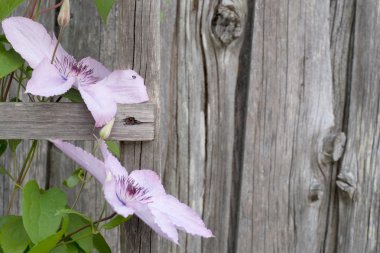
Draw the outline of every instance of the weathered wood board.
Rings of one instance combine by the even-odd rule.
[[[196,0],[186,1],[164,0],[119,0],[112,10],[107,25],[102,23],[91,0],[72,1],[72,20],[64,35],[63,46],[77,58],[91,56],[103,62],[111,69],[132,68],[143,76],[150,93],[151,103],[157,104],[155,121],[149,121],[155,132],[155,141],[141,142],[127,142],[122,145],[122,159],[127,169],[151,168],[159,173],[167,191],[196,210],[214,232],[215,238],[207,240],[181,233],[179,247],[157,236],[142,222],[135,218],[119,230],[106,235],[115,252],[308,252],[380,252],[379,244],[380,190],[377,186],[380,176],[380,128],[379,43],[380,39],[379,2],[368,0],[303,0],[299,1],[261,0]],[[49,145],[44,144],[39,151],[38,158],[30,176],[38,178],[41,184],[60,186],[76,165]],[[104,202],[100,185],[92,182],[86,186],[77,208],[97,218]],[[1,177],[2,210],[7,202],[10,183]],[[1,165],[12,167],[12,157],[8,154],[0,160]],[[90,151],[93,146],[93,142],[76,142]],[[27,141],[20,149],[20,157],[29,145]],[[44,17],[44,23],[49,24],[54,17]],[[78,190],[69,190],[72,201]]]
[[[98,135],[100,128],[94,128],[95,121],[84,104],[76,103],[0,103],[0,139],[55,139],[55,138],[67,140],[94,140],[94,135]],[[146,141],[154,139],[154,127],[155,105],[151,103],[143,103],[145,104],[122,105],[118,105],[118,108],[111,134],[109,140],[130,141]]]

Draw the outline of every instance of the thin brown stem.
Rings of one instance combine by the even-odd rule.
[[[57,49],[59,45],[61,38],[61,37],[63,33],[63,29],[65,28],[61,27],[60,28],[60,29],[56,45],[54,49],[53,54],[51,61],[51,64],[53,64],[56,52],[57,52]]]
[[[21,188],[21,186],[25,177],[29,170],[34,157],[38,142],[37,140],[33,140],[32,146],[28,153],[28,154],[25,161],[19,174],[16,182],[13,188],[13,189],[9,203],[8,202],[7,214],[9,214],[12,208],[13,204],[17,191],[17,189]]]
[[[64,241],[69,238],[73,235],[91,226],[91,224],[88,224],[84,226],[79,228],[65,236],[65,237],[59,242]],[[112,214],[108,216],[93,222],[93,224],[97,224],[107,220],[111,219],[115,216],[116,216],[117,213],[115,212],[113,213]]]
[[[10,90],[10,89],[12,82],[14,74],[14,72],[12,72],[9,77],[7,87],[6,85],[6,89],[3,95],[3,101],[6,101],[6,99]]]
[[[34,0],[34,1],[31,12],[30,11],[29,18],[33,19],[35,10],[38,0]]]
[[[44,9],[40,11],[40,14],[42,14],[54,9],[58,8],[59,7],[63,4],[63,0],[59,3]]]

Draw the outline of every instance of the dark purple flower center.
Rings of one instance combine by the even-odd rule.
[[[58,70],[62,76],[63,78],[67,80],[70,75],[78,78],[79,83],[86,85],[87,84],[92,84],[97,82],[101,79],[94,75],[94,70],[87,65],[80,63],[82,62],[78,62],[71,56],[67,55],[60,59],[57,56],[54,60],[54,65]]]
[[[129,201],[137,201],[147,203],[149,203],[152,197],[149,193],[148,189],[141,186],[134,180],[132,178],[126,177],[121,176],[116,179],[116,194],[120,202],[125,205]]]

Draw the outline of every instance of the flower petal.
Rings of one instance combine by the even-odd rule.
[[[134,71],[130,70],[118,70],[113,72],[107,77],[100,81],[99,84],[109,87],[112,92],[114,98],[117,103],[126,104],[135,103],[139,103],[148,101],[149,99],[143,78]]]
[[[2,22],[2,26],[5,34],[8,40],[12,45],[15,50],[26,60],[33,69],[37,67],[44,58],[51,59],[53,51],[52,42],[52,38],[47,32],[45,28],[39,23],[27,18],[21,17],[13,17],[6,19]]]
[[[182,203],[174,197],[170,195],[164,196],[155,198],[153,202],[148,205],[152,208],[150,209],[155,209],[165,214],[168,218],[177,228],[194,235],[199,235],[207,238],[213,236],[211,230],[207,229],[204,223],[197,213],[188,206]]]
[[[106,179],[103,185],[104,194],[105,198],[109,204],[110,204],[114,211],[123,216],[126,217],[133,214],[134,210],[133,209],[126,206],[119,200],[116,194],[116,183],[115,179],[112,175],[108,174]]]
[[[153,197],[159,196],[166,195],[165,190],[161,182],[159,177],[154,171],[150,170],[135,170],[130,173],[129,178],[133,179],[137,184],[145,189],[147,189],[149,193],[148,194]]]
[[[105,180],[106,176],[106,171],[104,163],[96,158],[92,155],[84,150],[69,143],[61,140],[55,139],[57,140],[50,140],[53,144],[69,157],[72,159],[84,169],[94,176],[99,182],[103,184]]]
[[[116,102],[113,99],[111,91],[106,87],[99,85],[99,83],[88,85],[79,85],[78,89],[87,106],[95,120],[95,127],[101,127],[107,123],[115,116],[117,108]]]
[[[32,77],[27,84],[26,92],[34,95],[45,96],[47,97],[62,94],[69,90],[75,82],[75,78],[71,78],[67,79],[63,78],[58,71],[50,62],[46,57],[41,62],[35,69],[33,72]]]
[[[165,215],[156,210],[151,209],[147,206],[149,205],[137,203],[135,202],[132,207],[135,211],[135,214],[148,225],[158,234],[169,240],[170,240],[175,243],[178,244],[178,233],[175,227]]]
[[[102,64],[94,59],[90,57],[87,57],[79,61],[79,64],[82,65],[86,65],[91,69],[93,70],[93,75],[98,78],[101,79],[102,79],[108,76],[111,72]]]
[[[114,177],[128,177],[128,173],[126,169],[120,164],[119,160],[110,153],[105,142],[102,139],[101,142],[100,147],[104,160],[104,162],[108,170],[110,170]]]

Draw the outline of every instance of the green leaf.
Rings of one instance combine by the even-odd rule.
[[[32,73],[33,73],[33,69],[29,66],[27,66],[24,73],[25,73],[25,74],[27,78],[27,79],[31,79]]]
[[[0,234],[0,244],[2,249],[4,253],[23,253],[29,244],[30,240],[23,226],[22,220],[20,216],[7,216],[1,217]]]
[[[7,40],[5,35],[3,34],[1,34],[0,37],[0,41],[1,43],[5,43],[9,44],[8,40]]]
[[[77,253],[80,251],[77,249],[80,249],[79,246],[76,245],[78,244],[72,243],[66,245],[62,245],[53,249],[50,253]]]
[[[86,222],[91,223],[92,223],[91,218],[90,218],[87,216],[81,213],[71,209],[61,209],[63,210],[59,210],[56,214],[57,215],[68,214],[72,214],[82,217]]]
[[[94,234],[93,238],[94,248],[100,253],[112,253],[110,248],[108,244],[104,238],[99,232],[98,234]]]
[[[80,94],[78,90],[72,88],[62,95],[62,97],[69,99],[70,101],[75,103],[79,103],[83,102],[83,99]]]
[[[12,13],[24,0],[0,0],[0,7],[1,5],[0,12],[0,21],[1,21]]]
[[[112,229],[129,220],[134,216],[130,215],[126,218],[120,215],[118,215],[115,217],[110,221],[102,226],[102,228],[107,229],[107,230]]]
[[[59,227],[61,222],[62,215],[56,215],[57,211],[64,209],[67,203],[66,195],[60,190],[56,188],[52,188],[45,192],[39,189],[38,184],[33,180],[27,183],[23,188],[22,209],[22,218],[25,229],[34,244],[38,243],[50,236],[55,234]]]
[[[102,18],[103,22],[106,23],[107,23],[107,18],[110,11],[112,7],[115,2],[115,0],[94,0],[99,13]]]
[[[87,253],[88,253],[92,252],[93,246],[93,239],[92,234],[93,232],[91,227],[89,227],[71,236],[72,239],[79,245],[81,249]],[[69,214],[70,222],[68,230],[68,233],[71,233],[84,226],[90,224],[88,221],[83,218],[82,219],[82,215],[78,215],[73,213]]]
[[[79,168],[74,171],[71,176],[68,177],[63,183],[66,187],[71,188],[75,187],[75,186],[81,182],[83,182],[85,173],[83,169]]]
[[[106,141],[106,143],[110,152],[118,158],[120,158],[120,142],[118,141]]]
[[[53,253],[68,253],[69,251],[68,252],[68,247],[66,245],[62,245],[60,246],[55,248],[50,252]]]
[[[51,252],[51,250],[55,248],[57,243],[61,240],[63,236],[66,232],[68,227],[69,221],[69,219],[67,215],[63,217],[62,228],[56,233],[50,236],[43,240],[39,243],[32,247],[29,253],[47,253]]]
[[[13,153],[15,153],[18,146],[22,141],[23,140],[18,139],[14,139],[12,140],[8,140],[8,143],[10,148]]]
[[[0,43],[0,78],[4,77],[14,71],[21,67],[24,62],[24,61],[18,53],[12,49],[6,50],[5,46],[4,45]],[[2,9],[3,8],[0,8],[0,13]],[[2,6],[1,3],[0,6]]]
[[[0,157],[3,155],[7,148],[8,144],[9,143],[5,140],[0,140]]]

